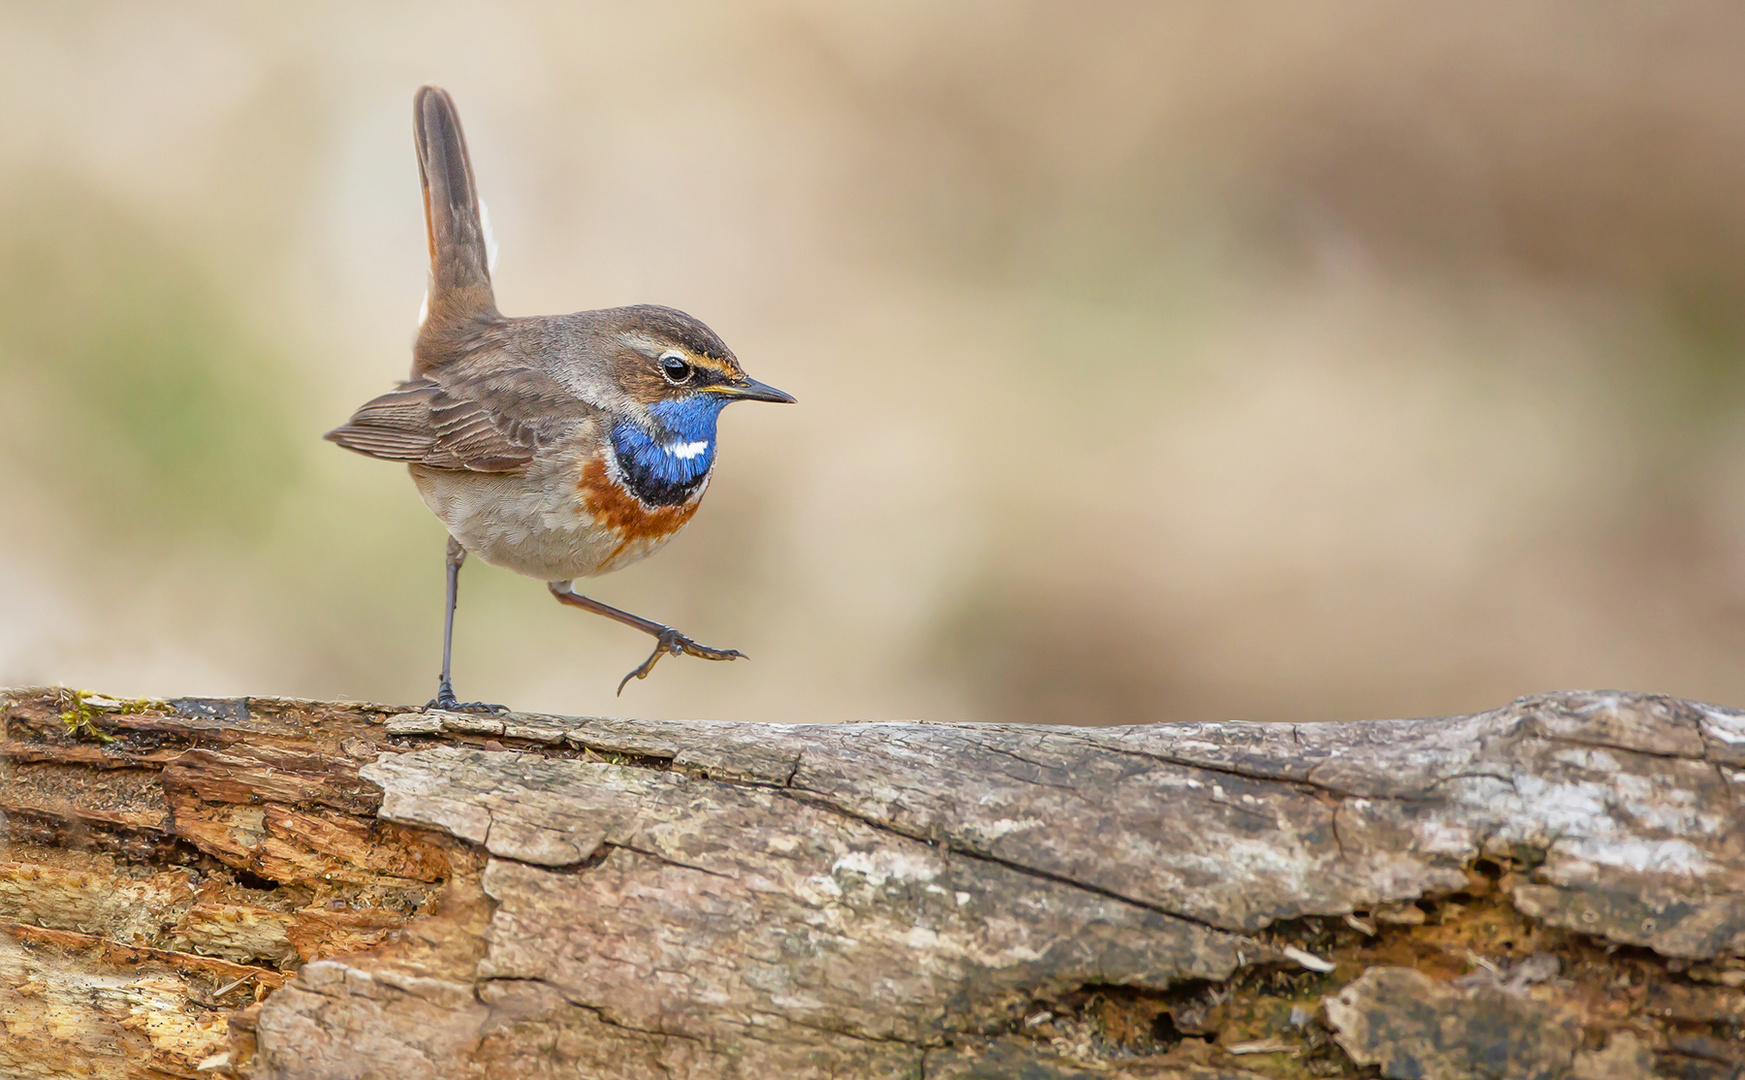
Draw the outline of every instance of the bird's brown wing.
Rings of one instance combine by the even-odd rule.
[[[325,438],[351,450],[376,458],[421,464],[433,468],[486,472],[509,472],[531,462],[540,445],[597,412],[597,408],[579,400],[549,376],[525,368],[496,369],[481,377],[459,372],[411,379],[360,407],[348,422],[326,434]]]

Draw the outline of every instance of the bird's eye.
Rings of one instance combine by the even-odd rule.
[[[674,354],[667,354],[661,358],[662,373],[671,384],[678,385],[685,383],[690,377],[692,373],[692,368],[684,359]]]

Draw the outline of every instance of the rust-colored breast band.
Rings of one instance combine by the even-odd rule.
[[[693,516],[701,500],[696,498],[680,505],[650,509],[609,476],[603,456],[591,456],[582,468],[577,488],[583,506],[597,524],[612,529],[626,545],[644,540],[664,539],[682,528]]]

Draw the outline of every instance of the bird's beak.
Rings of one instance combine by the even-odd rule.
[[[795,403],[796,399],[792,395],[748,377],[741,382],[723,383],[708,388],[713,391],[734,400],[751,400],[782,403]]]

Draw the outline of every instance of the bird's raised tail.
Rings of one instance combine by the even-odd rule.
[[[490,276],[489,256],[476,185],[461,125],[453,101],[445,90],[427,84],[415,94],[415,134],[426,215],[431,271],[427,309],[416,352],[418,369],[440,365],[447,350],[441,347],[469,325],[498,318]]]

